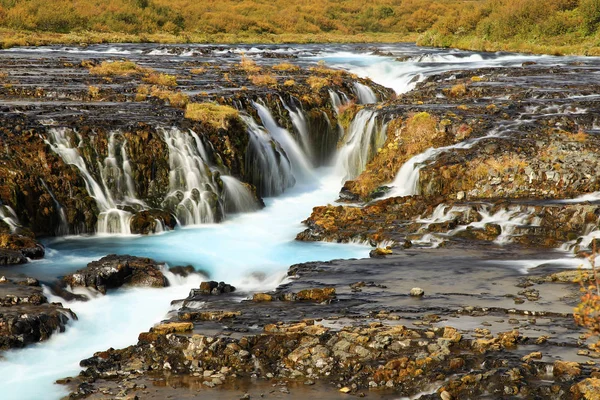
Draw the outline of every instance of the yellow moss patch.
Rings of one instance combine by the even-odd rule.
[[[276,79],[273,75],[267,74],[260,74],[258,75],[251,75],[248,77],[253,84],[257,86],[272,86],[277,84],[277,80]]]
[[[137,92],[136,97],[136,101],[143,101],[148,96],[152,96],[158,98],[162,100],[168,101],[171,106],[179,108],[183,108],[187,105],[189,101],[189,97],[185,94],[181,92],[161,88],[157,86],[153,86],[150,88],[145,85],[140,85]]]
[[[131,61],[104,61],[99,65],[93,66],[89,64],[85,65],[82,63],[83,66],[88,66],[90,74],[104,76],[123,76],[139,74],[139,75],[144,74],[151,72],[151,70],[142,67],[138,65]]]
[[[287,80],[284,82],[284,86],[289,87],[293,86],[297,83],[294,80],[290,79],[291,80]]]
[[[190,70],[190,73],[193,74],[197,75],[198,74],[202,74],[206,72],[206,68],[202,67],[198,67],[200,68],[195,68]]]
[[[185,118],[203,122],[216,128],[225,127],[227,120],[239,117],[238,111],[231,107],[220,105],[213,103],[190,103],[186,105]]]
[[[256,63],[255,61],[243,55],[241,59],[240,66],[243,70],[250,74],[255,74],[262,70],[261,69]]]
[[[290,63],[285,62],[277,65],[273,66],[273,69],[277,71],[282,71],[291,72],[298,71],[300,68],[297,66]]]
[[[95,86],[88,86],[88,92],[89,96],[93,99],[97,99],[99,97],[100,91],[99,87]]]
[[[159,73],[151,73],[142,79],[142,80],[147,83],[155,85],[172,87],[177,86],[176,76],[167,74]]]
[[[307,78],[306,83],[310,86],[312,90],[316,91],[320,91],[323,87],[330,85],[330,81],[328,78],[324,77],[314,76],[309,76],[311,77]]]
[[[460,83],[453,86],[447,91],[447,95],[454,98],[461,97],[465,96],[468,92],[467,87],[464,83]]]

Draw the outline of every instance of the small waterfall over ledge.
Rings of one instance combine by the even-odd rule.
[[[354,82],[354,91],[358,99],[358,104],[373,104],[378,102],[378,98],[374,92],[371,88],[359,82]]]
[[[357,114],[345,133],[343,144],[338,152],[336,162],[336,170],[338,175],[342,176],[344,180],[352,179],[358,176],[365,168],[368,162],[373,159],[378,149],[384,145],[387,135],[387,124],[378,120],[379,114],[373,110],[361,109]]]
[[[18,217],[14,210],[8,205],[4,205],[0,203],[0,220],[7,224],[9,228],[11,233],[14,233],[20,226]]]
[[[228,213],[243,212],[255,210],[258,206],[255,198],[251,191],[234,177],[226,175],[227,171],[225,167],[216,167],[212,161],[219,158],[210,144],[203,136],[191,131],[183,131],[176,128],[165,129],[159,128],[163,140],[168,150],[169,158],[169,183],[168,192],[160,202],[162,208],[171,212],[181,225],[190,225],[219,222]],[[108,132],[107,156],[103,159],[96,151],[86,160],[83,156],[84,141],[77,133],[64,128],[51,128],[49,132],[49,139],[45,142],[68,164],[73,165],[79,170],[88,193],[95,201],[99,211],[96,232],[100,234],[131,234],[131,222],[137,212],[151,210],[147,203],[139,196],[134,178],[135,163],[128,156],[126,137],[119,131]],[[162,220],[155,219],[157,221],[154,234],[166,230]],[[56,201],[58,211],[64,216],[64,208]],[[59,233],[64,232],[62,226]]]

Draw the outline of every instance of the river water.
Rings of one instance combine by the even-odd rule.
[[[7,270],[50,281],[111,253],[145,256],[174,265],[192,265],[210,279],[231,283],[244,293],[275,288],[285,278],[288,265],[309,261],[366,257],[370,247],[360,244],[303,243],[294,241],[295,235],[303,229],[300,222],[310,214],[312,207],[334,202],[344,177],[361,171],[348,171],[348,161],[339,158],[329,167],[312,170],[304,164],[301,146],[295,143],[296,166],[294,171],[297,184],[282,194],[265,200],[266,207],[259,211],[230,215],[224,223],[186,226],[173,231],[144,237],[108,234],[89,237],[64,237],[46,241],[47,255],[45,259]],[[450,50],[426,49],[400,44],[396,45],[379,45],[233,46],[101,45],[84,48],[60,47],[13,49],[2,52],[13,57],[59,57],[102,58],[125,57],[135,59],[167,58],[175,64],[195,59],[211,62],[238,62],[241,53],[265,64],[280,62],[260,57],[266,51],[296,56],[290,61],[303,65],[312,65],[322,60],[331,67],[344,69],[404,94],[427,76],[445,71],[500,66],[517,66],[528,60],[550,65],[565,65],[577,59],[500,53],[483,54]],[[57,379],[79,373],[79,361],[109,347],[119,348],[135,343],[138,334],[167,316],[171,300],[186,297],[190,289],[198,286],[203,277],[198,275],[182,278],[167,273],[171,286],[164,289],[121,289],[85,302],[68,302],[48,294],[51,301],[61,301],[78,315],[79,320],[70,323],[65,333],[55,335],[48,341],[24,349],[6,352],[0,362],[0,398],[5,399],[57,399],[66,394],[62,386],[53,383]],[[351,157],[361,149],[345,147],[338,157]],[[263,115],[262,124],[269,131],[268,115]],[[361,93],[366,102],[373,102],[369,93]],[[268,114],[268,110],[258,104],[260,114]]]

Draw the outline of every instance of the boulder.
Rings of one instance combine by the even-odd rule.
[[[84,268],[64,277],[62,282],[72,287],[85,287],[92,288],[104,294],[109,289],[117,288],[125,285],[143,287],[163,287],[168,286],[168,282],[160,269],[160,264],[153,260],[148,258],[143,258],[125,255],[116,255],[112,254],[90,263]]]
[[[570,391],[573,395],[573,398],[577,400],[581,399],[588,400],[596,400],[600,399],[600,379],[596,378],[588,378],[572,386]]]

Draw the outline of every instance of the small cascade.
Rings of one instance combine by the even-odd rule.
[[[359,82],[354,82],[354,91],[358,99],[358,104],[373,104],[378,102],[378,98],[371,88]]]
[[[258,208],[257,202],[253,194],[244,184],[234,177],[222,174],[221,179],[223,183],[223,201],[226,214],[227,213],[247,212],[256,211]]]
[[[426,163],[434,158],[439,154],[452,149],[468,149],[481,140],[500,136],[500,128],[491,131],[486,135],[482,137],[471,139],[455,144],[438,148],[429,148],[423,152],[412,157],[402,165],[391,185],[393,189],[381,199],[395,197],[414,195],[418,195],[418,187],[420,174],[420,170],[424,167]]]
[[[297,181],[302,182],[309,182],[313,180],[312,167],[310,162],[307,156],[293,137],[287,130],[277,125],[270,111],[263,105],[257,103],[253,103],[258,113],[262,123],[273,139],[279,143],[286,153],[291,164],[293,173]]]
[[[310,160],[314,160],[314,155],[312,150],[313,146],[311,142],[310,134],[308,124],[306,118],[302,109],[294,109],[287,105],[282,99],[282,103],[284,107],[288,112],[292,121],[293,126],[299,135],[300,143],[302,150],[306,156]]]
[[[377,123],[378,114],[374,111],[362,109],[358,112],[344,136],[344,143],[342,148],[338,151],[336,165],[336,172],[345,180],[352,179],[359,175],[365,168],[367,163],[374,157],[378,149],[384,145],[386,139],[387,129],[387,124],[381,125]]]
[[[163,130],[164,139],[168,147],[170,171],[169,178],[169,187],[170,191],[163,203],[164,207],[173,211],[182,225],[191,225],[218,222],[222,216],[222,208],[218,197],[219,190],[216,179],[219,175],[217,171],[214,175],[207,161],[201,155],[207,155],[201,138],[194,131],[183,132],[176,128]]]
[[[438,149],[430,148],[424,152],[412,157],[402,165],[392,184],[393,188],[386,197],[406,196],[418,194],[418,185],[420,173],[420,169],[423,167],[423,163],[441,152]]]
[[[73,165],[78,168],[84,180],[87,191],[91,197],[95,199],[97,205],[100,212],[98,216],[97,228],[97,232],[101,234],[124,234],[126,235],[131,233],[130,224],[132,214],[126,211],[117,208],[117,204],[113,198],[109,189],[112,185],[104,179],[105,172],[102,173],[101,180],[102,185],[94,178],[88,169],[83,158],[80,154],[78,148],[82,143],[80,142],[77,147],[73,146],[67,128],[54,128],[49,130],[49,140],[45,142],[50,146],[52,150],[56,153],[68,164]],[[105,169],[108,164],[109,179],[112,178],[116,168],[116,162],[109,161],[105,165]]]
[[[55,205],[56,210],[59,216],[59,225],[56,231],[56,236],[64,236],[70,234],[69,227],[64,208],[58,201],[43,179],[39,179],[42,185],[50,195]]]
[[[339,109],[345,104],[338,93],[330,89],[329,92],[331,103],[336,114],[337,115],[339,115]]]
[[[293,186],[296,181],[292,171],[292,165],[286,153],[276,141],[260,126],[256,122],[252,117],[245,115],[241,115],[242,120],[245,122],[249,136],[249,142],[246,160],[246,171],[249,177],[250,182],[255,185],[259,194],[264,197],[275,196],[281,194],[288,188]]]
[[[11,233],[14,233],[20,226],[17,214],[15,212],[10,206],[4,205],[0,203],[0,219],[9,226]]]

